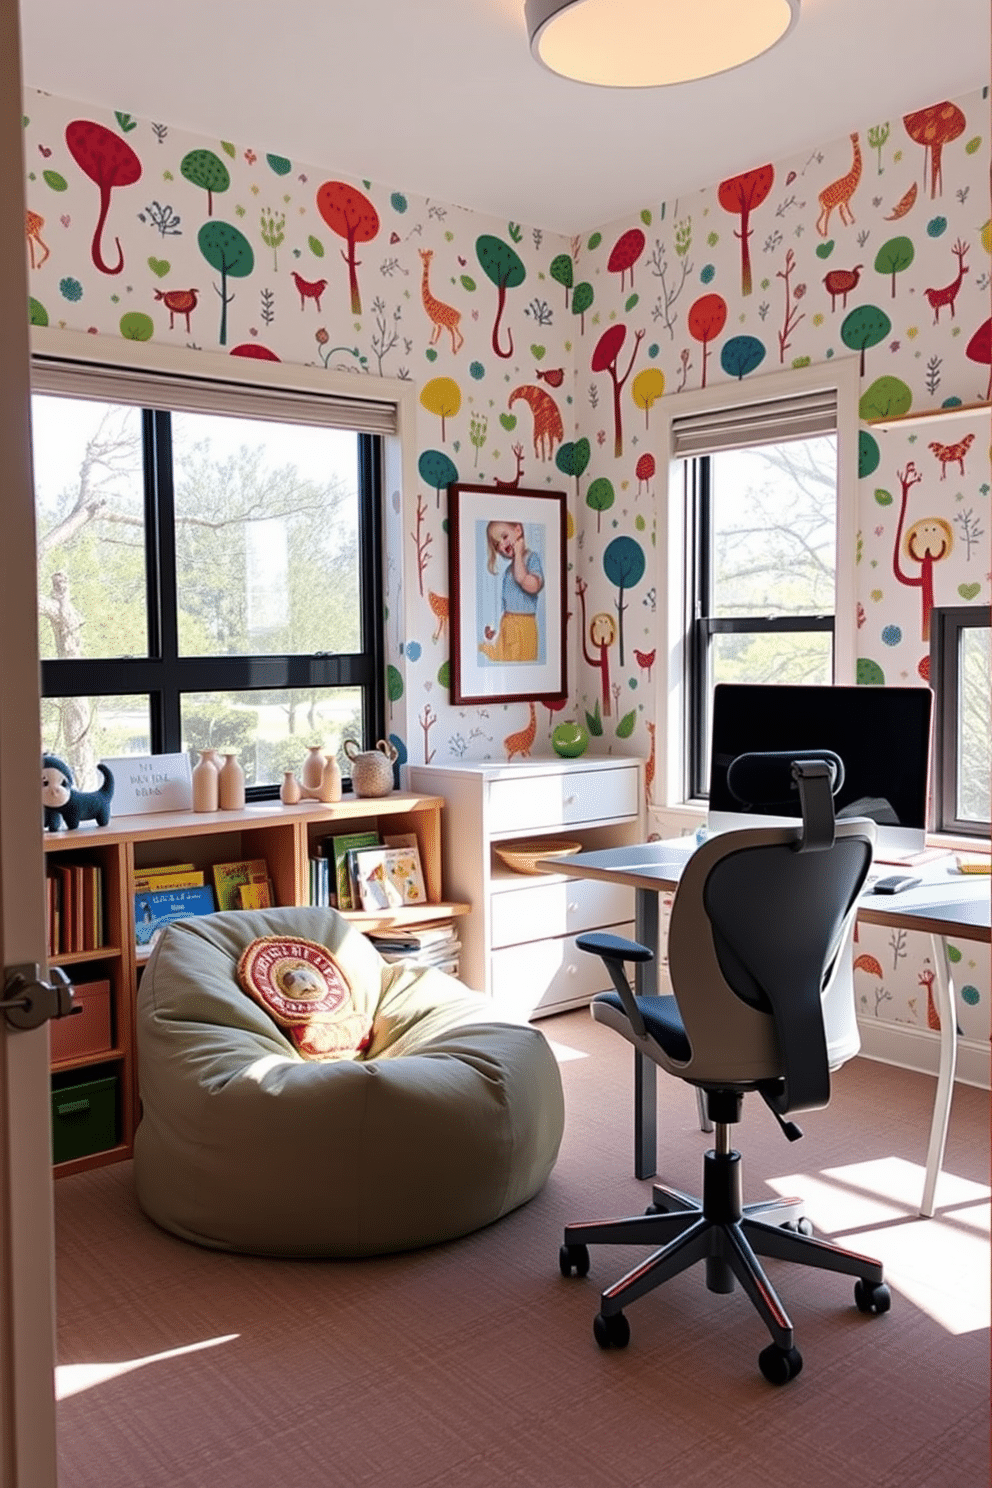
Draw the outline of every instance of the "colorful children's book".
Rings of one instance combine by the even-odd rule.
[[[134,882],[135,891],[142,890],[156,890],[170,888],[202,886],[205,882],[205,871],[196,869],[190,864],[142,870],[136,870]]]
[[[356,850],[354,855],[361,908],[366,912],[411,905],[423,905],[427,900],[418,849],[414,847],[372,847]]]
[[[257,881],[239,885],[238,889],[239,901],[239,907],[245,909],[262,909],[271,907],[272,903],[271,887],[268,882]]]
[[[151,946],[166,925],[191,916],[212,913],[215,909],[213,890],[205,885],[200,887],[180,888],[168,890],[141,892],[135,894],[135,924],[136,942],[139,947]]]
[[[347,855],[350,850],[378,845],[379,837],[377,831],[366,831],[335,836],[330,839],[333,867],[333,878],[336,886],[337,900],[337,907],[341,912],[359,908],[358,901],[352,898],[347,862]]]
[[[270,879],[267,864],[264,858],[235,861],[214,864],[212,869],[217,899],[217,906],[219,910],[241,909],[239,890],[242,885],[253,883],[265,883]]]

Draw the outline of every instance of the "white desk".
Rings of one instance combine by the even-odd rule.
[[[939,1067],[920,1212],[925,1218],[933,1215],[936,1182],[942,1162],[950,1113],[957,1053],[957,1028],[951,964],[947,954],[946,936],[991,943],[989,877],[948,872],[955,859],[951,855],[911,871],[925,879],[921,887],[894,895],[876,895],[869,887],[859,903],[858,918],[863,922],[929,933],[934,947],[934,999],[940,1022]],[[554,872],[628,884],[635,888],[636,938],[656,951],[656,959],[636,966],[636,992],[642,996],[657,993],[657,954],[659,946],[659,895],[674,890],[695,844],[694,838],[679,838],[579,854],[545,865]],[[635,1056],[635,1176],[646,1179],[656,1173],[656,1066],[649,1058]],[[873,876],[885,876],[896,869],[880,863],[873,870]]]

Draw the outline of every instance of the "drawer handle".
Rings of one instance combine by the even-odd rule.
[[[572,976],[576,975],[578,968],[574,965],[569,965],[566,969],[567,975]]]
[[[575,795],[572,795],[564,797],[564,805],[570,805],[574,804],[576,799]]]
[[[577,902],[571,901],[570,900],[567,904],[567,912],[572,913],[577,912],[578,906]]]
[[[62,1104],[56,1104],[56,1110],[59,1116],[66,1116],[79,1113],[90,1109],[90,1101],[87,1097]]]

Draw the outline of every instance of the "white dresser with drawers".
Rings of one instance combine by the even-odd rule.
[[[600,960],[575,948],[575,935],[596,928],[623,935],[633,935],[634,906],[632,889],[555,874],[530,875],[509,870],[496,855],[493,846],[521,840],[564,838],[578,841],[586,851],[636,842],[644,838],[643,760],[610,757],[566,760],[555,757],[502,764],[488,762],[405,767],[406,788],[444,798],[441,816],[444,895],[471,904],[471,913],[457,922],[463,945],[460,976],[468,985],[533,1018],[580,1006],[609,984]]]

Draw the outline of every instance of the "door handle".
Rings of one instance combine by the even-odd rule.
[[[61,967],[51,968],[52,983],[43,981],[38,963],[26,963],[5,968],[3,994],[0,1000],[0,1010],[5,1016],[9,1026],[19,1029],[32,1029],[51,1019],[60,1018],[82,1012],[82,1006],[73,1002],[73,989],[70,979]]]

